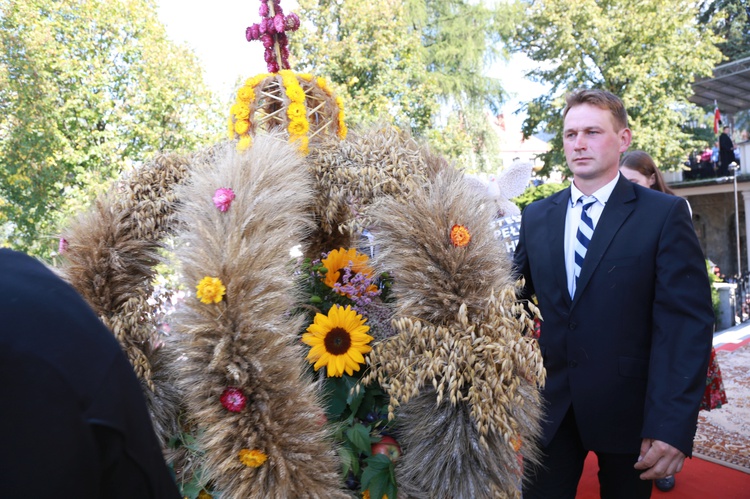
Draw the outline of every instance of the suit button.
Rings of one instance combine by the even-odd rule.
[[[574,330],[577,326],[578,325],[574,322],[570,322],[569,324],[569,328],[570,330]]]
[[[577,361],[573,360],[570,360],[568,364],[570,368],[576,368],[578,364]]]

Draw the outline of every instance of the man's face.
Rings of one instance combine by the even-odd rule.
[[[629,129],[615,130],[614,120],[610,111],[588,104],[580,104],[568,110],[564,121],[563,140],[564,149],[568,166],[577,178],[590,180],[602,177],[613,177],[619,166],[620,154],[626,150],[630,143],[631,133]]]

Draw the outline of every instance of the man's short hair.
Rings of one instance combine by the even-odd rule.
[[[592,105],[611,112],[615,127],[618,131],[628,127],[628,119],[627,112],[621,99],[609,91],[598,89],[578,89],[566,95],[566,105],[562,116],[564,121],[567,114],[570,109],[578,105],[587,104]]]

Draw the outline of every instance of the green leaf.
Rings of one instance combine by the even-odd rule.
[[[382,497],[385,493],[390,497],[396,497],[396,489],[394,469],[394,465],[389,458],[381,454],[378,454],[365,459],[365,468],[362,474],[361,482],[363,490],[369,490],[371,498]]]
[[[346,431],[347,439],[351,442],[355,449],[356,449],[367,455],[371,454],[371,440],[369,430],[364,425],[357,423],[353,427]]]

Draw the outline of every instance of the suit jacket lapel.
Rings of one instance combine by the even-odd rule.
[[[636,206],[632,202],[635,198],[634,190],[631,182],[621,175],[607,203],[597,224],[586,254],[576,288],[573,305],[577,302],[602,259],[617,232]]]
[[[570,296],[568,291],[565,254],[564,251],[565,227],[568,204],[570,201],[570,187],[557,196],[551,199],[553,203],[550,207],[547,218],[548,228],[548,233],[550,238],[548,246],[550,253],[550,259],[559,288],[566,290],[563,294],[567,305],[570,306],[571,302]]]

